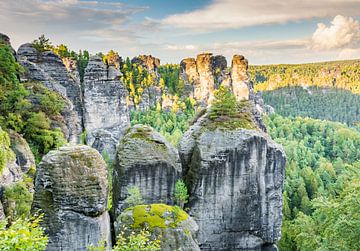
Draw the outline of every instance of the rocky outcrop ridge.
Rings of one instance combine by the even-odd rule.
[[[188,58],[181,61],[180,66],[180,76],[184,81],[188,91],[188,94],[194,97],[202,106],[206,106],[210,104],[213,98],[213,91],[218,88],[220,84],[230,87],[236,96],[238,101],[251,99],[252,87],[247,74],[248,62],[243,56],[237,55],[233,56],[230,72],[227,68],[227,62],[225,57],[220,55],[213,56],[213,53],[204,53],[197,55],[196,60],[193,58]]]
[[[87,144],[92,146],[98,150],[101,153],[105,151],[111,156],[115,155],[116,146],[125,129],[130,125],[129,113],[126,101],[128,93],[121,80],[120,81],[121,74],[120,70],[114,65],[105,65],[101,58],[97,56],[95,56],[90,59],[87,67],[85,71],[84,82],[84,127],[87,133]]]
[[[125,200],[128,195],[127,189],[133,186],[137,186],[140,190],[145,203],[147,204],[160,202],[168,204],[172,204],[172,198],[176,180],[181,176],[181,168],[179,156],[177,150],[173,147],[158,133],[148,126],[136,125],[127,133],[121,141],[118,148],[115,163],[113,175],[113,204],[116,218],[127,206]]]
[[[107,198],[108,194],[107,173],[106,165],[100,154],[95,150],[87,146],[64,146],[58,150],[50,151],[43,159],[36,171],[34,202],[32,208],[33,212],[39,211],[44,213],[43,225],[49,238],[49,243],[46,250],[52,251],[62,250],[66,251],[81,250],[85,250],[88,245],[92,244],[96,245],[104,240],[111,245],[110,230],[110,222],[109,215],[107,211]]]
[[[284,177],[285,155],[281,147],[276,144],[265,134],[258,130],[247,130],[239,128],[229,129],[212,128],[209,124],[206,113],[186,132],[181,142],[179,151],[185,174],[185,178],[190,190],[189,213],[197,222],[200,228],[198,238],[201,250],[266,250],[274,245],[280,238],[280,231],[282,219],[282,190]]]
[[[75,73],[70,74],[63,62],[56,54],[51,51],[38,52],[29,42],[20,46],[17,52],[17,59],[21,65],[25,68],[25,72],[21,75],[20,79],[23,81],[39,81],[47,88],[60,94],[69,101],[63,115],[65,119],[69,132],[68,141],[75,143],[79,143],[79,136],[82,131],[82,98],[79,79]]]

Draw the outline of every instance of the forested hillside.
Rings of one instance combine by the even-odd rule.
[[[266,119],[267,128],[272,138],[283,146],[287,155],[286,178],[283,196],[284,201],[283,210],[284,219],[282,230],[282,238],[279,244],[281,250],[359,250],[360,246],[357,240],[360,235],[360,200],[360,133],[339,123],[303,118],[285,118],[278,115],[272,115]]]
[[[326,120],[342,122],[350,126],[359,126],[360,118],[360,95],[351,93],[350,91],[330,88],[310,87],[306,88],[300,87],[285,87],[287,88],[282,88],[271,91],[264,91],[262,94],[265,103],[273,107],[277,113],[283,116],[297,116],[308,117]]]
[[[292,86],[314,86],[332,88],[345,89],[350,91],[353,93],[360,93],[360,60],[349,60],[345,61],[337,61],[306,64],[302,64],[286,65],[288,64],[275,65],[249,66],[249,72],[255,85],[255,90],[259,91],[274,90],[280,88]]]

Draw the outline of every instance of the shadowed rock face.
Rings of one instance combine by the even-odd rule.
[[[200,228],[198,239],[201,250],[269,250],[280,238],[280,233],[282,218],[282,193],[285,163],[285,155],[282,149],[271,140],[267,135],[260,131],[239,129],[233,130],[208,130],[202,125],[206,119],[202,117],[186,132],[181,142],[179,151],[185,174],[185,179],[190,188],[189,213],[196,221]]]
[[[114,66],[106,66],[100,57],[95,56],[90,59],[87,67],[85,71],[84,82],[84,126],[87,133],[87,144],[92,146],[98,150],[101,154],[105,150],[112,158],[115,154],[116,146],[125,129],[130,125],[129,113],[126,101],[128,93],[124,85],[120,79],[121,75],[120,70]]]
[[[86,247],[91,244],[97,244],[104,239],[111,244],[110,231],[110,222],[107,210],[107,202],[108,190],[106,165],[100,154],[95,150],[87,146],[65,146],[57,150],[49,152],[38,166],[35,181],[35,191],[32,209],[34,213],[38,210],[44,213],[44,217],[43,224],[49,237],[49,242],[47,250],[64,250],[68,251],[79,250],[86,250]]]
[[[17,53],[17,59],[21,65],[25,68],[25,72],[20,77],[21,81],[39,81],[47,88],[60,94],[68,101],[67,106],[63,114],[69,131],[68,140],[73,143],[79,143],[79,136],[82,131],[81,120],[82,122],[82,98],[79,79],[73,69],[73,73],[69,73],[66,67],[60,58],[54,53],[50,51],[39,52],[29,43],[20,46]]]
[[[172,198],[176,180],[181,176],[181,166],[177,150],[170,145],[163,137],[148,126],[136,125],[126,134],[119,144],[116,157],[113,175],[113,204],[116,218],[127,206],[125,200],[128,195],[127,189],[133,186],[137,186],[140,190],[145,203],[161,203],[172,204]]]

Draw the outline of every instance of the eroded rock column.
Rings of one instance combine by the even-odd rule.
[[[108,194],[107,173],[106,165],[100,154],[96,150],[86,146],[64,146],[58,150],[50,151],[43,159],[37,169],[35,183],[35,190],[34,199],[32,207],[33,212],[40,212],[44,214],[43,225],[49,238],[48,251],[56,251],[61,250],[65,251],[84,250],[91,244],[98,245],[102,240],[111,245],[111,238],[110,221],[107,209],[107,198]]]

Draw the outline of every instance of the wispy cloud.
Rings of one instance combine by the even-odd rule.
[[[282,0],[269,0],[265,1],[261,0],[214,0],[211,4],[200,9],[185,13],[180,13],[168,16],[162,20],[162,24],[199,31],[212,31],[238,28],[265,24],[282,23],[292,21],[296,21],[318,17],[331,17],[341,13],[345,15],[358,15],[360,12],[360,0],[301,0],[290,0],[286,1]]]

